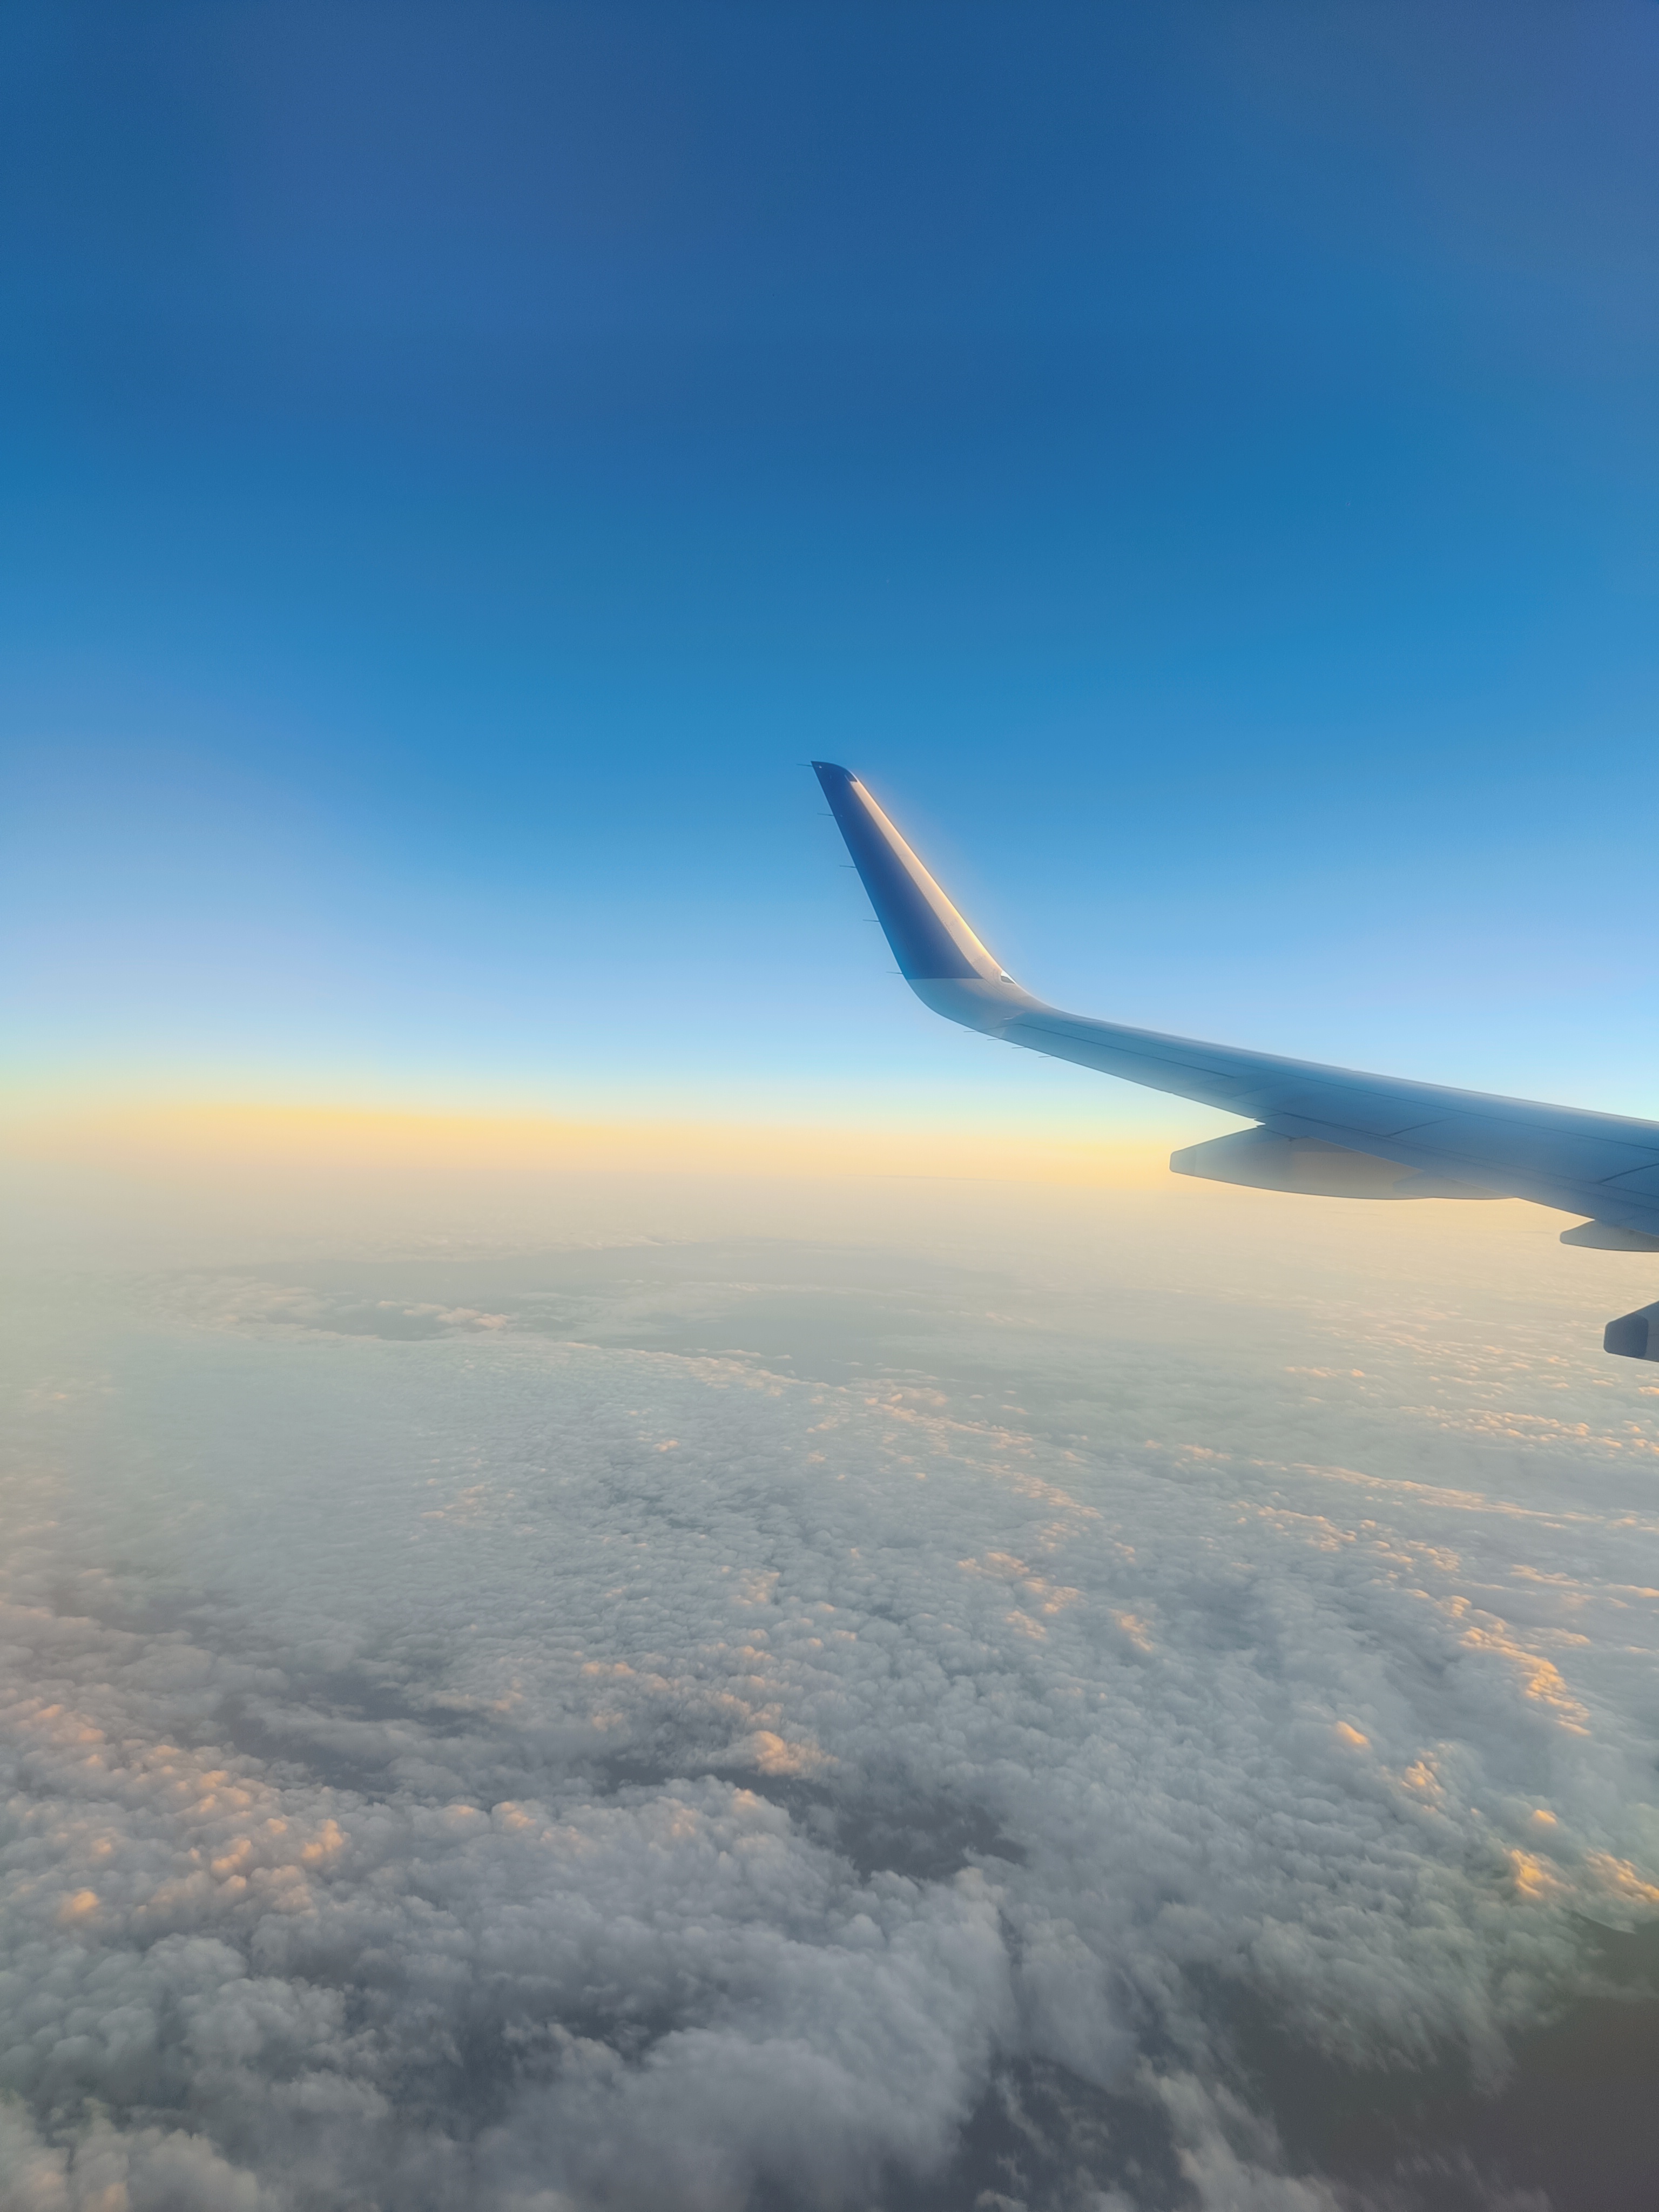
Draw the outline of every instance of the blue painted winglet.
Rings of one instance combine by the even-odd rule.
[[[814,761],[813,767],[902,975],[909,981],[1001,980],[1000,967],[855,775],[839,764]]]

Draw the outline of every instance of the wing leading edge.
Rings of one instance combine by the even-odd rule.
[[[1375,1198],[1520,1198],[1589,1218],[1563,1241],[1610,1249],[1659,1252],[1659,1123],[1466,1091],[1296,1060],[1146,1031],[1066,1012],[1038,1000],[1013,981],[975,933],[858,778],[841,765],[812,763],[902,975],[933,1012],[1003,1041],[1215,1108],[1256,1125],[1173,1155],[1176,1171],[1274,1189]],[[1608,1325],[1607,1349],[1646,1357],[1650,1335],[1659,1359],[1659,1304]]]

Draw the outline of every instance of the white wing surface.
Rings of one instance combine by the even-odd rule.
[[[1255,1126],[1173,1155],[1176,1171],[1279,1190],[1369,1198],[1520,1198],[1586,1218],[1563,1242],[1659,1253],[1659,1123],[1367,1074],[1146,1031],[1067,1012],[1039,1000],[1012,980],[962,917],[857,777],[835,763],[814,763],[817,774],[903,975],[932,1011],[996,1038],[1218,1109]],[[1607,1349],[1644,1357],[1659,1358],[1659,1305],[1608,1325]]]

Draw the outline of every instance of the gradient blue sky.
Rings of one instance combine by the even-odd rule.
[[[274,1099],[764,1118],[1152,1127],[1176,1108],[934,1024],[896,981],[804,762],[827,754],[865,774],[1016,975],[1080,1009],[1358,1065],[1659,1115],[1650,830],[1659,672],[1659,9],[1621,4],[261,6],[13,6],[0,22],[5,326],[0,702],[8,764],[6,1024],[27,1094]]]

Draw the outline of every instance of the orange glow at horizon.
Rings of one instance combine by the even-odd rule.
[[[987,1131],[864,1127],[425,1112],[373,1108],[185,1103],[34,1109],[11,1115],[0,1127],[0,1148],[20,1163],[166,1172],[187,1164],[410,1168],[515,1172],[582,1170],[805,1176],[873,1176],[1030,1182],[1116,1188],[1146,1188],[1166,1178],[1169,1139],[1078,1139]]]

